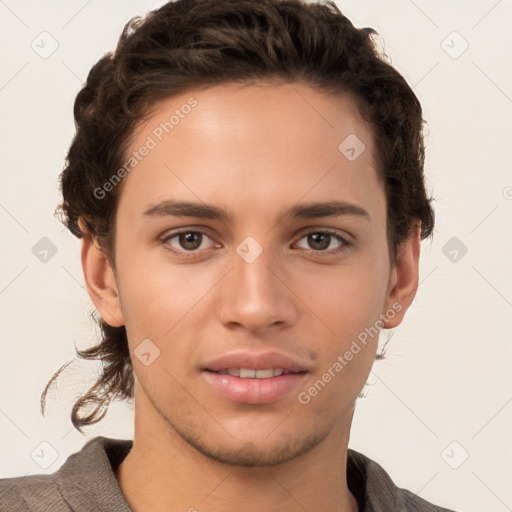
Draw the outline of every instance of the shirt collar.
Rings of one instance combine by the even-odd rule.
[[[115,475],[116,470],[133,446],[133,440],[116,439],[99,436],[88,441],[80,451],[71,455],[57,472],[56,477],[62,495],[73,510],[94,510],[100,512],[132,512],[122,492]],[[347,486],[358,502],[360,512],[379,512],[393,510],[405,510],[407,505],[404,494],[420,501],[423,501],[408,491],[397,488],[388,474],[379,464],[357,451],[348,448],[347,455]],[[83,504],[85,496],[87,508],[78,508],[76,504]],[[432,506],[421,510],[446,510]]]

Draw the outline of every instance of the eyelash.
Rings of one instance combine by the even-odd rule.
[[[352,243],[347,240],[347,238],[334,231],[327,229],[318,229],[309,231],[303,234],[299,240],[301,240],[311,234],[323,234],[330,235],[343,244],[334,250],[328,251],[306,250],[307,253],[314,255],[336,255],[346,251],[351,247]],[[169,241],[179,235],[185,233],[199,233],[208,237],[211,238],[207,232],[199,228],[193,229],[185,229],[173,232],[164,237],[162,240],[166,249],[182,258],[189,258],[196,257],[199,252],[198,250],[188,251],[180,251],[173,248],[168,244]]]

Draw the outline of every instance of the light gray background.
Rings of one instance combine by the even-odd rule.
[[[512,309],[512,175],[511,171],[512,73],[512,1],[351,0],[337,3],[357,26],[372,26],[380,32],[385,50],[420,98],[428,125],[427,187],[434,196],[437,223],[433,243],[422,244],[420,284],[416,300],[390,341],[387,360],[375,364],[366,398],[358,401],[349,445],[381,463],[397,484],[433,502],[458,510],[487,512],[512,510],[512,446],[510,434],[512,424],[511,351],[510,325]],[[1,239],[0,300],[2,351],[0,362],[0,477],[53,472],[88,440],[98,435],[130,439],[133,432],[133,404],[113,404],[103,422],[87,429],[85,438],[73,429],[68,415],[76,398],[92,384],[100,366],[94,363],[75,362],[62,374],[57,388],[50,394],[46,419],[39,412],[39,397],[48,380],[61,365],[74,358],[74,343],[81,348],[91,346],[97,333],[88,315],[92,306],[85,288],[79,256],[80,243],[52,216],[59,199],[57,179],[74,132],[72,104],[91,66],[107,51],[113,49],[126,20],[162,5],[164,1],[120,0],[57,0],[50,2],[0,0],[0,109],[1,133],[0,214]],[[58,253],[42,263],[31,250],[45,236],[55,244]],[[51,56],[37,54],[50,50],[53,38],[59,46]],[[462,243],[467,247],[466,255],[459,251]]]

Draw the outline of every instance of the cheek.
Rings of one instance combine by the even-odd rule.
[[[332,337],[337,339],[337,345],[355,337],[368,326],[373,325],[378,318],[384,303],[387,278],[381,265],[368,261],[361,261],[360,264],[320,269],[315,272],[304,272],[296,282],[296,292],[299,297],[304,297],[303,302],[310,315],[317,319],[319,325],[323,325],[322,329]]]
[[[305,400],[311,399],[320,410],[329,406],[332,400],[339,400],[339,406],[347,405],[358,396],[366,381],[374,361],[379,339],[378,321],[383,305],[385,287],[387,280],[381,265],[366,262],[360,265],[348,265],[337,269],[329,275],[319,272],[315,275],[304,273],[301,283],[306,306],[304,317],[305,328],[310,335],[316,337],[315,345],[319,356],[317,370],[307,386]]]
[[[186,372],[194,373],[195,368],[184,368],[183,361],[195,361],[197,346],[189,340],[201,339],[201,326],[204,326],[204,312],[205,296],[216,280],[209,283],[207,277],[197,278],[197,271],[192,272],[192,265],[186,271],[169,266],[146,266],[142,268],[132,265],[125,274],[124,279],[120,277],[123,287],[120,291],[123,305],[123,311],[135,373],[143,384],[147,392],[151,394],[152,388],[155,392],[161,387],[169,389],[177,384],[171,376],[181,379],[180,375]],[[149,351],[151,359],[156,357],[149,367],[144,366],[144,359],[137,360],[141,354]]]
[[[298,402],[310,406],[319,418],[328,415],[336,415],[350,406],[356,399],[365,384],[374,361],[379,339],[379,330],[375,327],[382,305],[380,295],[375,292],[375,281],[368,272],[355,273],[347,269],[347,276],[338,274],[338,280],[331,279],[324,282],[320,279],[314,280],[315,287],[310,289],[308,296],[310,310],[304,316],[304,329],[310,334],[309,338],[315,340],[313,345],[318,355],[318,361],[314,372],[304,388]]]
[[[125,322],[129,332],[148,337],[154,336],[161,339],[182,319],[189,323],[194,310],[216,281],[206,272],[198,275],[197,268],[192,265],[171,265],[162,258],[158,261],[147,261],[132,253],[132,257],[124,258],[119,266],[120,292]]]

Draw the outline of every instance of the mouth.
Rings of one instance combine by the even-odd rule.
[[[301,373],[305,373],[305,371],[294,372],[287,369],[281,368],[258,369],[242,368],[228,368],[230,369],[218,370],[220,371],[205,370],[222,375],[229,375],[245,379],[266,379],[283,375],[296,374]]]
[[[288,398],[293,394],[298,394],[304,384],[308,371],[293,372],[281,368],[256,370],[240,368],[242,369],[230,369],[218,371],[205,370],[202,372],[206,382],[216,395],[235,403],[259,405],[273,403]]]
[[[274,351],[258,352],[241,350],[233,352],[226,353],[217,359],[204,364],[202,374],[205,380],[212,390],[218,395],[233,402],[248,404],[268,404],[288,397],[303,384],[308,373],[308,362],[284,353]]]

